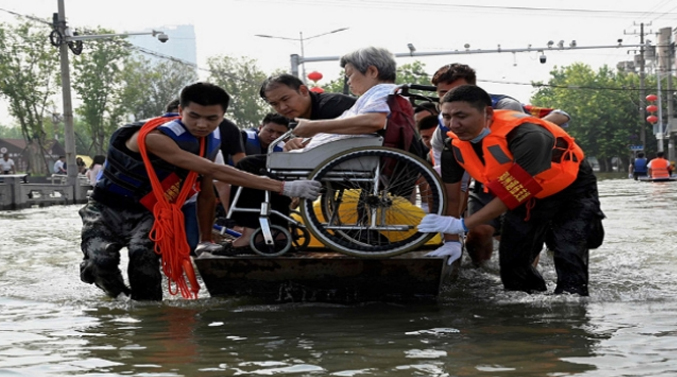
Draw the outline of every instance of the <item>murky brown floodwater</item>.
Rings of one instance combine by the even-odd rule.
[[[605,245],[591,253],[591,298],[502,292],[495,259],[489,268],[478,270],[465,266],[457,282],[447,287],[438,305],[411,306],[377,303],[354,306],[318,304],[259,305],[250,300],[209,298],[205,288],[199,301],[168,299],[161,303],[140,303],[106,298],[96,287],[79,282],[79,206],[40,208],[0,213],[0,376],[233,376],[237,375],[350,376],[677,376],[677,215],[677,183],[651,184],[626,180],[601,180],[600,185],[607,235]],[[540,267],[553,291],[555,276],[552,261],[544,252]]]

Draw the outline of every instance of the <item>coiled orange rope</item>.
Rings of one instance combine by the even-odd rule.
[[[147,135],[161,125],[176,118],[161,117],[152,119],[143,125],[138,136],[138,146],[157,201],[153,208],[155,220],[149,236],[155,244],[154,251],[161,256],[162,269],[168,280],[168,290],[171,295],[175,295],[180,292],[183,298],[198,298],[199,287],[190,257],[190,251],[185,230],[184,217],[181,208],[197,179],[197,172],[191,171],[183,182],[178,196],[174,201],[170,201],[165,193],[148,156],[145,140]],[[204,155],[205,147],[205,138],[200,138],[200,155]],[[191,282],[189,287],[183,274]]]

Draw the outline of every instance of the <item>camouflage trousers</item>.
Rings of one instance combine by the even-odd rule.
[[[564,191],[542,200],[536,200],[533,208],[523,205],[513,210],[506,212],[503,218],[499,251],[499,259],[501,278],[506,289],[529,292],[538,291],[546,291],[546,282],[532,263],[541,250],[545,241],[554,253],[554,262],[557,275],[557,285],[554,293],[570,293],[588,296],[589,275],[588,271],[589,249],[598,247],[602,243],[603,231],[601,221],[604,217],[598,197],[596,182],[592,181],[582,185],[581,189],[572,192]]]
[[[96,285],[112,297],[116,297],[121,293],[129,295],[135,300],[162,300],[162,277],[160,269],[160,257],[154,251],[154,242],[149,239],[149,234],[154,222],[153,214],[145,209],[122,209],[112,208],[91,199],[79,212],[83,222],[81,247],[84,257],[80,267],[81,281]],[[123,247],[127,248],[129,257],[128,274],[130,289],[125,284],[119,267],[120,261],[120,251]]]

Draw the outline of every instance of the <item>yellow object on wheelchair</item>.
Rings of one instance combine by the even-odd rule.
[[[404,198],[399,196],[392,196],[392,209],[388,215],[388,222],[394,224],[399,224],[409,222],[413,219],[421,220],[425,215],[425,211]],[[358,210],[357,206],[360,190],[345,190],[343,195],[345,202],[338,210],[338,216],[344,223],[356,223],[358,215]],[[397,242],[405,239],[413,235],[416,231],[415,228],[408,231],[381,231],[380,233],[392,242]],[[314,202],[313,207],[318,216],[321,221],[325,221],[321,208],[322,204],[319,199]],[[325,246],[311,234],[308,248],[325,248]],[[429,240],[425,245],[432,245],[433,246],[442,244],[442,239],[439,234]],[[304,222],[298,213],[292,213],[291,217],[300,222]]]

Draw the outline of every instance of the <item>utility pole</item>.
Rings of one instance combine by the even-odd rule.
[[[640,29],[639,35],[640,39],[639,58],[639,77],[640,81],[639,98],[639,106],[640,138],[642,150],[646,149],[646,106],[645,75],[645,45],[644,36],[645,34],[644,29],[645,23],[639,23]],[[623,32],[627,35],[637,35],[636,32],[629,33]],[[651,26],[650,22],[647,26]]]
[[[644,44],[644,23],[640,23],[640,80],[639,103],[639,118],[641,126],[640,127],[640,137],[643,150],[647,149],[646,148],[646,110],[645,95],[646,97],[645,88],[645,60],[644,53],[645,49]]]
[[[69,47],[67,43],[61,43],[59,47],[60,57],[63,105],[64,134],[67,170],[67,185],[73,187],[73,199],[76,204],[84,199],[77,178],[77,173],[76,154],[72,106],[70,74],[69,65]],[[67,36],[67,30],[64,0],[58,0],[58,15],[55,27],[63,36]]]
[[[672,107],[671,78],[672,74],[671,65],[672,46],[671,41],[672,27],[660,28],[658,35],[657,54],[658,68],[656,72],[658,85],[659,111],[659,126],[656,135],[658,142],[658,151],[663,151],[663,140],[667,135],[668,143],[668,159],[670,159],[670,155],[674,153],[674,144],[672,143],[670,121],[672,117]],[[666,98],[668,104],[667,115],[667,122],[664,122],[663,117],[661,98]],[[664,97],[662,95],[661,84],[663,73],[667,74],[667,90]]]
[[[639,63],[639,125],[639,138],[642,144],[642,150],[646,150],[646,90],[645,86],[646,70],[646,63],[645,50],[646,46],[644,43],[644,24],[643,22],[639,24],[639,56],[636,57],[635,63]],[[624,31],[623,34],[628,35],[638,35],[636,31],[629,33]],[[651,27],[651,22],[646,25]]]
[[[161,31],[142,32],[118,34],[87,35],[79,36],[75,33],[71,33],[66,22],[64,0],[58,0],[58,13],[53,15],[53,30],[50,36],[51,43],[59,48],[63,105],[64,137],[67,168],[67,185],[73,187],[73,202],[78,203],[84,201],[86,195],[81,188],[78,179],[78,174],[76,160],[76,152],[72,104],[69,55],[69,49],[77,55],[82,53],[82,41],[87,40],[107,39],[132,35],[151,35],[158,38],[160,42],[165,43],[169,39],[168,35]]]
[[[675,44],[673,36],[673,29],[669,27],[659,29],[659,60],[661,67],[661,71],[665,72],[667,76],[666,95],[667,106],[666,129],[664,135],[668,141],[668,161],[677,161],[677,155],[675,149],[675,135],[677,135],[677,118],[674,113],[673,92],[672,85],[673,67],[675,51]]]

